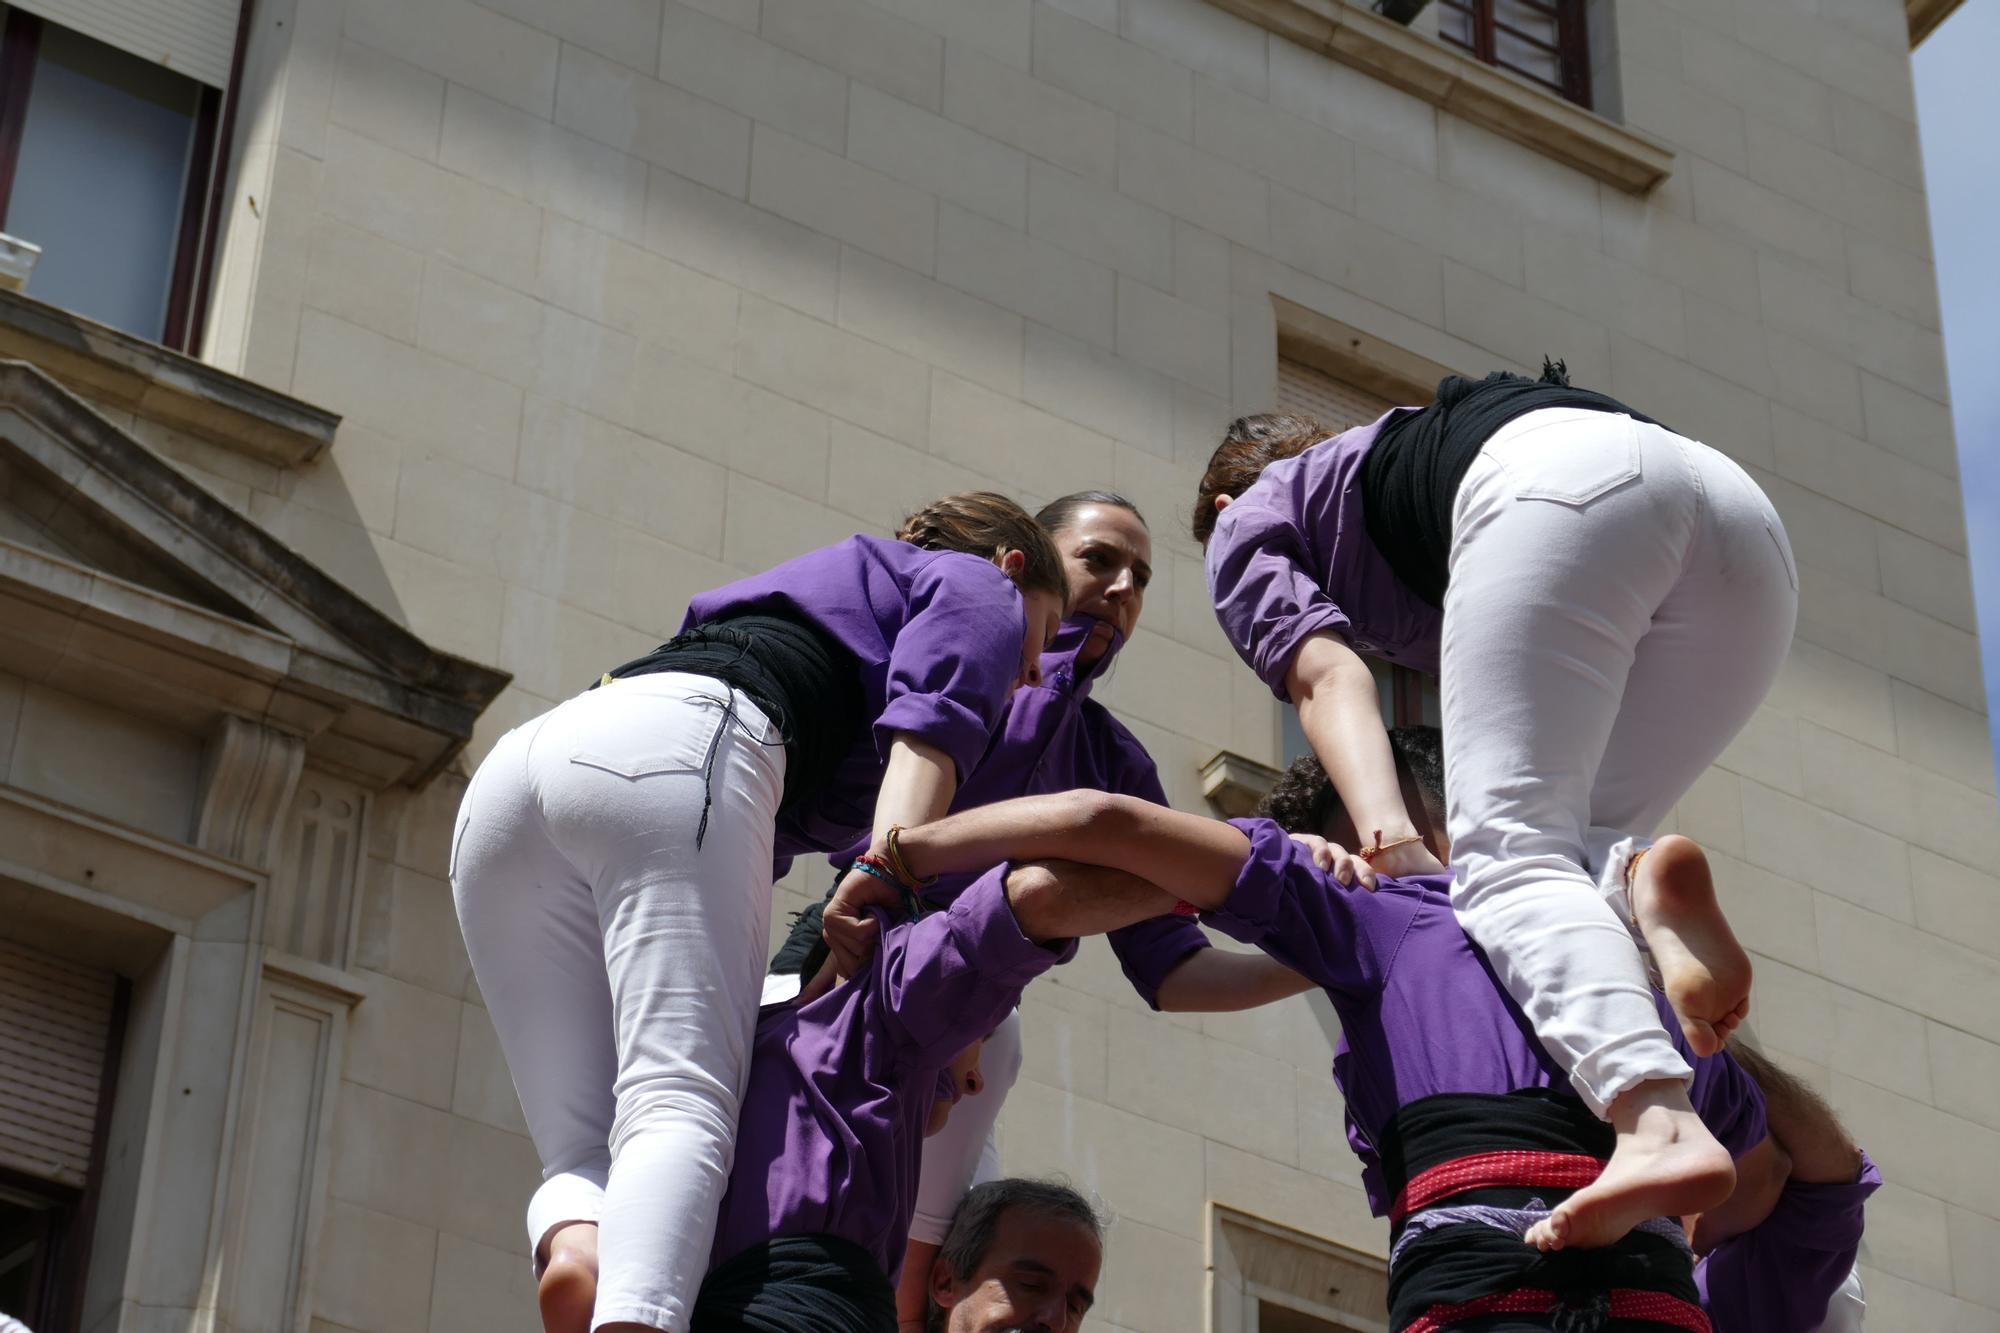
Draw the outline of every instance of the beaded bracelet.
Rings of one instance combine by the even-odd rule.
[[[1411,835],[1386,843],[1381,842],[1382,833],[1379,829],[1373,833],[1374,843],[1355,852],[1358,859],[1372,864],[1374,858],[1391,849],[1423,841],[1421,835]]]
[[[923,916],[923,904],[913,887],[898,876],[888,863],[881,858],[870,854],[865,854],[856,858],[851,868],[857,870],[893,887],[901,897],[906,911],[914,918]]]

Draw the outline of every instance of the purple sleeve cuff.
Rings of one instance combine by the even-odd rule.
[[[1286,676],[1299,649],[1306,639],[1317,633],[1332,632],[1346,641],[1350,624],[1348,617],[1329,603],[1307,609],[1259,637],[1254,648],[1252,667],[1280,702],[1291,703],[1286,684]]]
[[[1283,844],[1291,841],[1278,826],[1265,819],[1228,821],[1251,838],[1251,851],[1238,873],[1236,881],[1222,907],[1202,914],[1202,922],[1243,943],[1260,947],[1278,924],[1284,898],[1284,870],[1288,868],[1292,856]]]
[[[947,753],[956,767],[958,782],[963,782],[985,751],[991,732],[991,722],[948,695],[910,693],[891,700],[875,723],[878,752],[885,760],[896,732],[907,732]]]
[[[1191,955],[1212,946],[1205,934],[1192,918],[1178,915],[1162,915],[1109,933],[1107,939],[1127,978],[1141,998],[1155,1011],[1159,1009],[1158,992],[1168,975]]]
[[[1038,944],[1023,933],[1004,892],[1009,866],[1003,864],[981,876],[947,908],[891,930],[882,941],[883,998],[908,1059],[916,1065],[941,1067],[973,1041],[988,1034],[1018,1002],[1023,989],[1032,979],[1075,954],[1076,942],[1070,939],[1053,946]]]

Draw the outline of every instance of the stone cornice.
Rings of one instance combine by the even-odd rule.
[[[1441,43],[1343,0],[1207,0],[1214,5],[1308,49],[1363,70],[1450,113],[1531,148],[1630,193],[1644,194],[1671,173],[1676,155],[1665,145],[1577,106],[1522,79],[1464,55]]]
[[[1910,47],[1914,49],[1960,6],[1963,0],[1905,0],[1905,7]]]
[[[31,362],[74,390],[270,464],[293,467],[313,460],[331,444],[340,419],[337,415],[118,330],[14,292],[0,291],[0,356]]]
[[[433,648],[150,452],[32,365],[0,360],[0,463],[15,467],[21,498],[58,509],[67,532],[103,536],[101,555],[115,568],[0,539],[0,667],[205,729],[217,713],[243,717],[304,738],[313,762],[377,790],[396,783],[422,784],[463,747],[477,718],[510,680],[506,674]],[[114,540],[134,554],[122,564],[113,555]]]

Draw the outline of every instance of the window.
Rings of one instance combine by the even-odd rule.
[[[1305,362],[1280,355],[1276,401],[1278,410],[1310,415],[1331,431],[1342,431],[1371,422],[1395,406],[1390,401]],[[1371,660],[1369,664],[1376,678],[1384,721],[1388,725],[1438,725],[1440,716],[1436,680],[1415,671]],[[1285,767],[1311,751],[1294,710],[1281,708],[1280,754]]]
[[[1247,1213],[1218,1200],[1211,1209],[1212,1299],[1209,1327],[1239,1333],[1387,1333],[1388,1279],[1383,1259]]]
[[[1589,49],[1585,17],[1586,0],[1438,0],[1440,37],[1483,61],[1522,76],[1553,91],[1584,108],[1592,105]]]
[[[0,938],[0,1310],[44,1333],[64,1333],[79,1326],[79,1303],[128,1001],[126,983],[108,970],[76,963]]]
[[[0,44],[0,228],[43,249],[26,287],[29,296],[184,352],[198,345],[216,206],[217,145],[223,137],[221,89],[122,48],[14,7],[7,9]]]

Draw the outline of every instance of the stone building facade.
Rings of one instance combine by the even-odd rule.
[[[1099,693],[1151,748],[1176,806],[1227,809],[1286,755],[1278,708],[1219,637],[1184,521],[1194,478],[1228,417],[1287,398],[1335,411],[1422,397],[1440,374],[1567,360],[1573,374],[1729,452],[1767,488],[1791,531],[1804,591],[1799,638],[1778,691],[1675,816],[1715,857],[1732,917],[1758,956],[1757,1039],[1823,1091],[1884,1168],[1863,1260],[1875,1328],[1993,1329],[2000,1315],[2000,843],[1910,81],[1910,41],[1951,5],[1881,0],[1565,0],[1552,52],[1493,39],[1493,4],[1438,0],[1406,27],[1344,0],[254,0],[185,0],[181,29],[140,32],[122,0],[40,0],[8,8],[2,64],[31,30],[52,62],[73,33],[178,72],[195,144],[216,143],[215,169],[174,196],[189,262],[136,328],[32,277],[0,300],[0,937],[0,1068],[56,1070],[33,1098],[0,1087],[0,1225],[33,1240],[35,1297],[68,1328],[403,1333],[532,1326],[520,1217],[536,1165],[457,935],[444,873],[463,778],[492,739],[666,634],[693,592],[975,485],[1038,502],[1079,487],[1115,486],[1153,520],[1157,573],[1140,631]],[[1097,947],[1029,993],[1026,1067],[1000,1124],[1009,1169],[1066,1172],[1116,1215],[1094,1329],[1157,1333],[1379,1330],[1383,1228],[1364,1207],[1327,1073],[1332,1016],[1306,999],[1229,1017],[1153,1015]],[[66,229],[15,231],[51,192],[33,94],[0,95],[0,144],[22,145],[5,229],[39,246],[46,283],[79,282]],[[802,871],[781,887],[787,909],[823,885]]]

